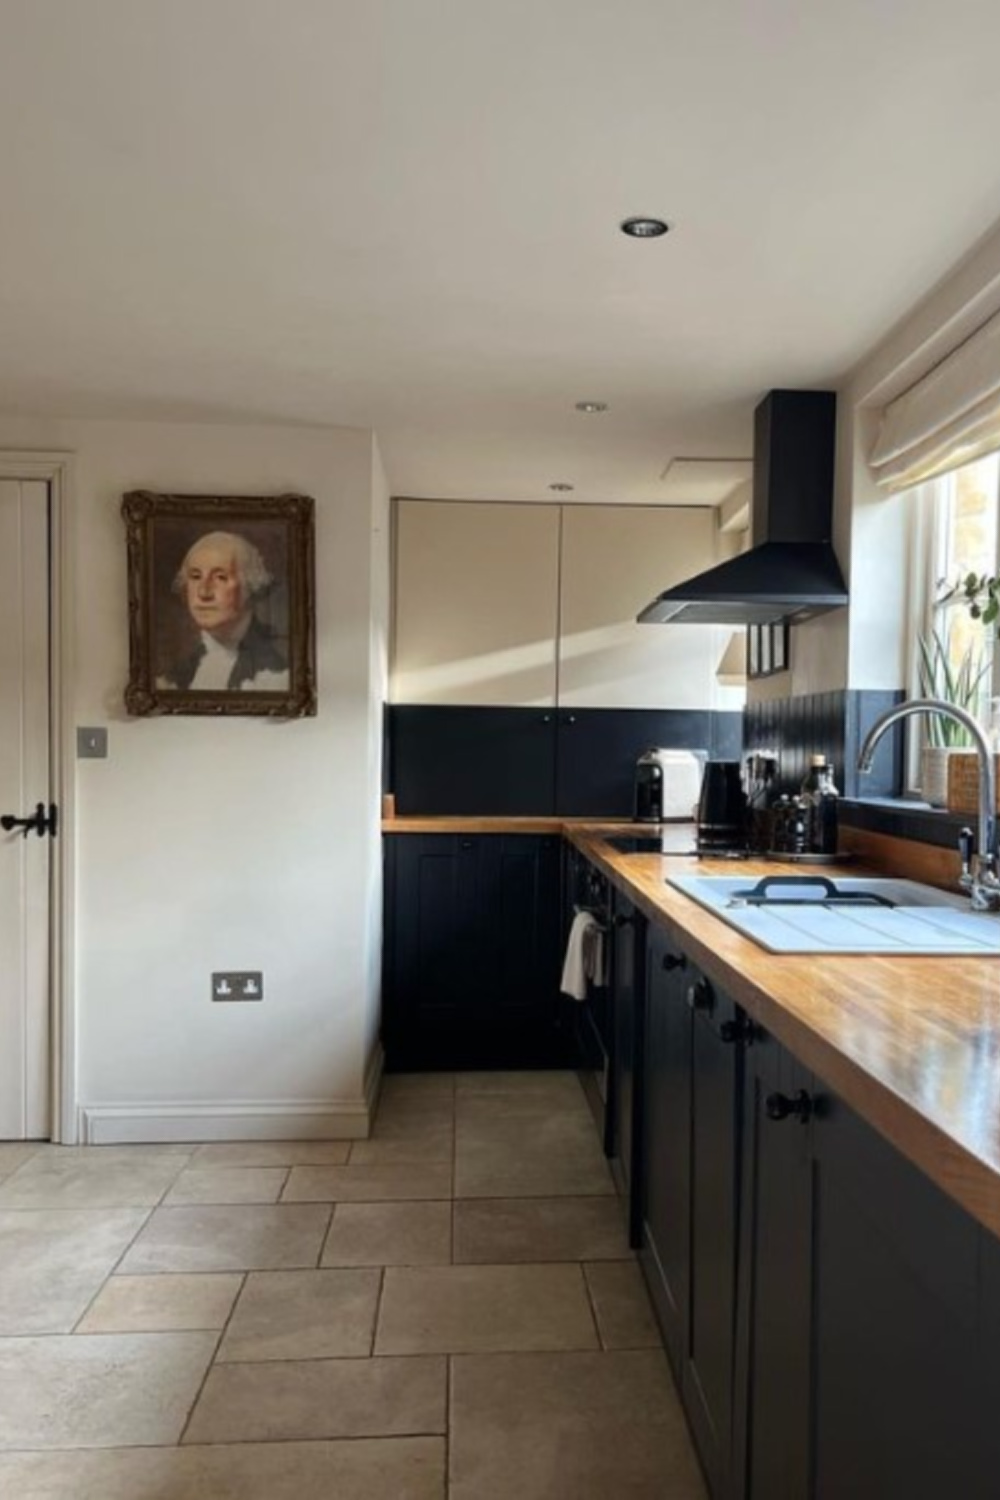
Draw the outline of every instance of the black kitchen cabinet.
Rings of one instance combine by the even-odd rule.
[[[737,1398],[734,1431],[735,1470],[743,1479],[745,1500],[806,1500],[810,1493],[811,1263],[811,1139],[809,1115],[813,1078],[769,1036],[760,1031],[747,1051],[744,1087],[743,1188],[741,1228]],[[784,1106],[799,1104],[798,1113]]]
[[[635,760],[651,745],[707,750],[712,758],[739,758],[743,718],[738,713],[687,709],[539,709],[395,704],[388,709],[390,782],[399,815],[551,815],[632,819]]]
[[[653,927],[649,950],[645,1066],[641,1260],[690,1423],[713,1496],[730,1494],[735,1360],[736,1285],[740,1192],[741,1087],[745,1033],[742,1015],[729,997],[710,984],[660,928]]]
[[[946,1494],[983,1500],[998,1493],[991,1417],[986,1410],[981,1355],[979,1258],[983,1241],[980,1228],[874,1131],[768,1038],[751,1046],[746,1109],[746,1196],[740,1301],[739,1409],[736,1450],[745,1465],[745,1500],[883,1500],[887,1497],[926,1500]]]
[[[611,1045],[605,1143],[616,1185],[625,1201],[630,1242],[636,1248],[641,1229],[643,1050],[644,1046],[646,959],[646,921],[642,913],[620,892],[615,889],[612,900],[610,969]]]
[[[560,840],[553,836],[412,834],[386,838],[386,898],[383,991],[383,1044],[390,1069],[561,1066],[569,1062],[569,1039],[558,989],[562,951],[560,912]]]

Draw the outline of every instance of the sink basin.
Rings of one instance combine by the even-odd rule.
[[[1000,915],[972,911],[967,898],[911,881],[888,878],[838,877],[833,882],[811,875],[757,880],[744,876],[669,876],[666,883],[683,892],[761,946],[775,953],[825,953],[1000,956]]]

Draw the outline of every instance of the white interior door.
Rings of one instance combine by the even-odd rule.
[[[49,485],[43,481],[0,480],[0,814],[30,816],[41,802],[47,812],[51,798],[49,744],[50,667],[49,642]],[[0,1140],[48,1138],[50,1131],[50,836],[0,830]]]

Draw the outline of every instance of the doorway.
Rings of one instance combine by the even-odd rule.
[[[59,732],[58,565],[63,555],[60,532],[63,461],[43,461],[36,454],[15,465],[15,455],[0,454],[0,1140],[64,1139],[62,1099],[63,997],[59,981],[63,953],[60,892],[65,860],[59,846],[61,833]]]

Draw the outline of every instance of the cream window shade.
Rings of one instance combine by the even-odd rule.
[[[909,389],[886,407],[870,461],[879,484],[891,491],[900,491],[1000,448],[1000,314],[996,315]]]

